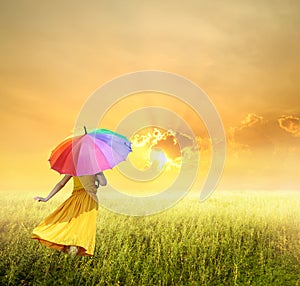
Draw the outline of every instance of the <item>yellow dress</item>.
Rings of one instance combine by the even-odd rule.
[[[97,190],[95,183],[95,175],[74,177],[73,176],[74,184],[72,195],[51,214],[46,218],[33,230],[32,237],[47,246],[64,252],[68,252],[68,246],[78,246],[78,255],[93,255],[94,251],[96,231],[96,222],[98,210],[98,202],[96,194]]]

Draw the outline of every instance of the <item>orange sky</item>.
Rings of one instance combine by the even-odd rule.
[[[49,190],[60,177],[49,168],[48,159],[51,151],[60,141],[71,134],[77,116],[86,99],[99,87],[109,80],[126,73],[150,69],[167,71],[181,75],[193,81],[207,93],[215,105],[222,119],[227,137],[228,149],[224,173],[218,189],[299,189],[300,181],[298,166],[300,159],[300,84],[298,80],[300,63],[300,39],[299,32],[300,4],[296,1],[240,1],[236,0],[216,1],[130,1],[91,1],[87,2],[73,1],[36,1],[0,2],[1,40],[0,52],[1,134],[1,190]],[[149,105],[146,97],[129,102],[130,98],[123,102],[122,113],[139,105]],[[177,112],[188,107],[166,98],[165,103]],[[117,123],[111,114],[104,125],[111,126]],[[195,122],[188,111],[191,117],[186,119],[191,125]]]

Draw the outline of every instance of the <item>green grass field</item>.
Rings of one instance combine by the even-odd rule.
[[[8,195],[2,191],[0,202],[0,285],[300,285],[300,193],[294,192],[215,192],[205,203],[199,203],[196,198],[186,198],[172,208],[159,214],[145,217],[129,217],[112,213],[103,208],[99,209],[97,228],[96,250],[94,257],[72,257],[47,248],[30,239],[32,229],[47,215],[51,212],[66,198],[60,194],[45,204],[34,202],[32,198],[35,194],[14,193]]]

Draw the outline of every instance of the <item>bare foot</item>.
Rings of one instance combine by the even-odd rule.
[[[76,246],[70,246],[68,251],[68,255],[69,254],[73,256],[76,256],[78,252],[78,247]]]

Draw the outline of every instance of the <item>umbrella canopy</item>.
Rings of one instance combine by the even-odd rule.
[[[126,159],[131,150],[131,142],[124,136],[115,132],[105,129],[98,129],[87,133],[85,128],[85,134],[69,138],[60,143],[52,152],[49,160],[51,168],[62,174],[69,174],[75,176],[89,175],[96,174],[102,171],[113,168],[115,166]]]

